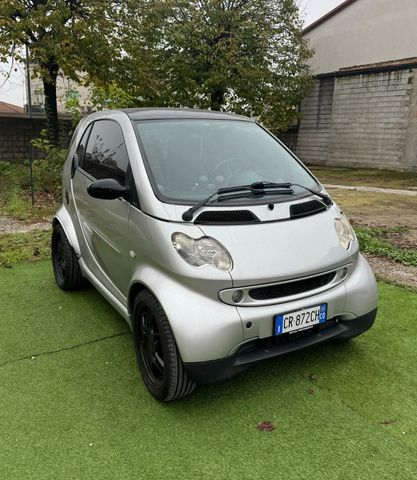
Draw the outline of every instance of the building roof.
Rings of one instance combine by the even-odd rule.
[[[0,114],[6,114],[11,115],[9,114],[18,115],[23,115],[25,112],[24,108],[16,105],[0,101]]]
[[[352,76],[364,74],[373,74],[384,73],[402,70],[417,69],[417,57],[412,57],[410,58],[380,62],[341,68],[337,71],[316,75],[316,78],[342,77],[347,76]]]
[[[327,13],[317,20],[310,25],[303,29],[302,34],[304,35],[313,30],[320,25],[336,15],[357,1],[358,0],[345,0],[345,1],[332,10]]]

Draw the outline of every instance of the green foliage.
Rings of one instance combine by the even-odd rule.
[[[50,253],[50,231],[32,231],[34,232],[20,233],[0,234],[0,266],[7,267],[27,261],[32,261],[41,260],[49,257]]]
[[[57,62],[59,69],[67,76],[75,80],[85,80],[85,74],[96,74],[105,75],[105,70],[110,68],[112,62],[114,23],[109,20],[109,13],[116,13],[118,2],[110,0],[9,0],[0,3],[0,57],[6,58],[11,55],[24,62],[24,52],[16,47],[28,45],[30,49],[31,59],[35,64],[36,73],[40,75],[42,79],[51,75],[51,62]]]
[[[74,130],[83,116],[81,107],[79,99],[79,95],[78,92],[72,90],[66,93],[65,109],[70,113],[71,117],[72,129]]]
[[[0,176],[4,177],[9,176],[10,172],[10,163],[2,161],[0,161]]]
[[[114,81],[106,85],[97,86],[93,87],[92,101],[94,105],[97,110],[109,109],[128,108],[135,106],[136,103],[134,98],[128,93],[120,87],[117,83]]]
[[[312,53],[301,34],[302,23],[295,0],[208,0],[202,1],[152,0],[142,3],[132,0],[126,2],[126,7],[120,14],[121,27],[119,31],[125,54],[121,62],[114,62],[121,88],[135,98],[138,105],[181,106],[219,109],[259,117],[264,123],[277,128],[284,128],[297,117],[297,104],[308,90],[311,80],[307,62]]]
[[[37,178],[35,186],[35,205],[33,208],[31,203],[30,184],[29,165],[27,160],[21,163],[12,163],[3,170],[0,169],[0,214],[14,219],[26,221],[44,221],[50,217],[56,210],[58,206],[60,185],[59,172],[56,172],[53,184],[57,184],[57,188],[51,188],[52,193],[47,193],[42,190],[42,185],[49,182],[44,182],[43,178],[51,176],[48,168],[42,160],[38,162],[46,172],[44,175],[37,171],[35,173]]]
[[[10,163],[1,161],[0,164],[0,192],[5,192],[8,188],[10,173]]]
[[[2,209],[4,213],[13,218],[19,220],[25,220],[29,219],[30,215],[30,209],[24,197],[23,191],[17,186],[16,186],[8,191],[7,196],[4,203],[4,207]]]
[[[42,80],[45,93],[45,109],[47,117],[49,140],[58,145],[59,135],[56,100],[56,77],[61,73],[70,78],[84,83],[96,78],[106,78],[113,62],[117,43],[114,39],[116,32],[114,20],[110,20],[110,14],[117,14],[120,2],[111,0],[2,0],[0,4],[0,60],[13,56],[16,60],[25,62],[25,45],[29,48],[31,61],[35,67],[34,73]]]
[[[17,164],[10,164],[6,162],[0,162],[0,204],[2,213],[13,217],[20,220],[26,220],[29,214],[28,209],[23,197],[23,189],[26,188],[29,183],[28,170],[25,165]]]
[[[33,168],[35,187],[37,191],[51,193],[57,198],[59,197],[61,190],[61,178],[63,165],[65,161],[67,150],[55,146],[47,137],[47,133],[44,129],[41,133],[41,137],[32,141],[33,145],[43,154],[43,158],[42,158],[33,162]]]
[[[359,228],[355,228],[355,230],[362,250],[366,253],[372,254],[377,256],[386,257],[406,265],[413,266],[417,266],[417,250],[399,248],[391,243],[385,238],[387,234],[404,231],[404,227],[396,228],[391,228],[371,227]]]
[[[15,189],[20,189],[27,190],[30,185],[29,163],[30,162],[26,160],[20,163],[11,163],[6,166],[4,170],[0,169],[0,198],[7,194],[9,192]]]

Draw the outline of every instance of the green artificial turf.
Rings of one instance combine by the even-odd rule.
[[[82,292],[63,293],[54,284],[48,262],[39,262],[0,270],[0,479],[11,479],[219,479],[347,479],[411,479],[417,477],[417,295],[395,286],[380,283],[381,306],[376,324],[368,333],[346,344],[329,344],[259,364],[234,380],[200,388],[191,396],[172,404],[158,404],[146,391],[138,375],[133,353],[131,336],[125,323],[92,288]],[[257,422],[272,421],[277,426],[273,432],[262,432],[256,429]]]

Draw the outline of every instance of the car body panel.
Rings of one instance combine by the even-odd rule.
[[[61,225],[69,241],[77,256],[77,257],[81,257],[81,251],[79,243],[76,232],[74,227],[74,223],[68,210],[66,205],[64,203],[56,213],[53,219],[53,224],[58,223]]]
[[[205,234],[218,240],[231,254],[234,264],[231,274],[234,283],[234,287],[281,281],[285,279],[311,275],[318,272],[322,272],[354,261],[358,252],[358,247],[357,243],[347,251],[340,245],[334,226],[334,221],[340,211],[334,204],[328,211],[307,217],[279,222],[227,226],[203,225],[201,227]]]
[[[130,204],[123,199],[117,199],[105,201],[91,197],[87,192],[87,188],[92,181],[77,169],[73,177],[74,195],[77,214],[76,230],[85,254],[83,257],[86,264],[90,269],[94,269],[97,263],[100,267],[100,273],[101,281],[105,281],[104,273],[106,277],[112,279],[112,289],[116,289],[120,292],[126,292],[131,274],[129,258],[129,214]]]

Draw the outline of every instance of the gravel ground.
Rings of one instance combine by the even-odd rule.
[[[37,230],[48,230],[50,227],[50,222],[40,222],[29,224],[25,223],[21,221],[15,220],[2,216],[0,216],[0,233],[23,233],[32,231]]]
[[[377,276],[384,280],[406,286],[411,288],[417,291],[417,267],[410,266],[406,266],[402,264],[386,258],[377,257],[372,255],[365,255],[373,270]]]
[[[326,184],[325,187],[327,189],[334,189],[354,191],[365,192],[378,193],[393,194],[398,195],[417,196],[417,189],[413,188],[409,190],[397,189],[386,189],[374,187],[347,186],[342,185],[338,185]]]

